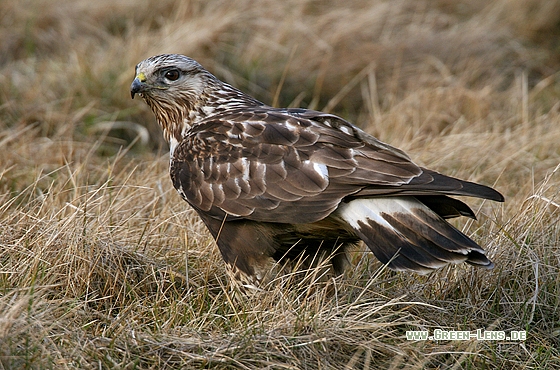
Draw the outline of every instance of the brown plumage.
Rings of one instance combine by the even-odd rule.
[[[460,216],[476,218],[469,206],[449,195],[470,196],[503,202],[503,196],[492,188],[446,176],[415,165],[405,153],[382,142],[337,116],[311,110],[272,108],[219,80],[192,59],[181,55],[167,54],[148,58],[137,65],[135,78],[131,86],[131,95],[140,94],[151,108],[170,145],[171,155],[170,173],[174,186],[182,197],[196,210],[214,237],[225,261],[252,281],[261,277],[260,269],[271,256],[276,260],[336,252],[331,258],[335,271],[340,274],[346,265],[345,247],[363,240],[379,260],[396,270],[409,270],[424,273],[451,263],[465,262],[488,268],[493,266],[482,248],[443,219]]]

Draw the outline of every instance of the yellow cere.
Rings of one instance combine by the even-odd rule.
[[[138,78],[140,82],[144,82],[146,81],[146,77],[144,73],[142,72],[141,72],[135,77]]]

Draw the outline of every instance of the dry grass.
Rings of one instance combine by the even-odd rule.
[[[560,149],[559,0],[448,1],[346,1],[343,6],[333,1],[164,1],[2,0],[0,8],[0,369],[33,368],[211,368],[280,369],[554,368],[559,366],[560,324]],[[339,280],[318,279],[314,271],[279,277],[263,290],[241,300],[232,295],[222,261],[213,242],[200,221],[173,190],[167,174],[167,150],[146,106],[127,97],[135,63],[160,51],[184,53],[194,57],[224,79],[270,103],[327,109],[347,117],[383,140],[406,150],[416,161],[449,174],[495,186],[507,196],[505,206],[469,200],[479,214],[479,221],[458,224],[488,250],[497,267],[490,272],[457,265],[424,277],[386,271],[370,254],[356,253],[353,270]],[[407,342],[405,330],[436,329],[528,330],[526,342],[445,341]],[[148,128],[151,140],[146,144],[144,127]]]

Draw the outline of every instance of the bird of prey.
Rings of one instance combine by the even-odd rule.
[[[320,255],[330,256],[334,272],[340,274],[348,264],[347,249],[362,240],[380,261],[392,269],[426,273],[450,263],[466,263],[491,269],[493,265],[479,245],[448,223],[446,219],[461,216],[476,218],[473,212],[465,203],[449,196],[470,196],[502,202],[504,197],[492,188],[447,176],[416,165],[404,152],[380,141],[338,116],[308,109],[271,107],[221,81],[188,56],[164,53],[139,62],[130,90],[132,98],[138,93],[151,108],[170,146],[170,173],[174,188],[196,210],[216,241],[223,258],[240,280],[250,283],[258,282],[268,261]]]

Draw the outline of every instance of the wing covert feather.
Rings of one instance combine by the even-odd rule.
[[[450,190],[455,191],[461,184],[460,180],[448,181],[448,177],[419,168],[401,151],[381,142],[336,116],[304,110],[261,108],[238,111],[213,116],[192,128],[175,150],[171,166],[171,173],[175,187],[188,202],[196,208],[217,215],[226,213],[234,217],[241,217],[253,220],[286,223],[319,221],[332,213],[345,197],[390,195],[405,192],[423,194],[432,192],[444,194]]]

